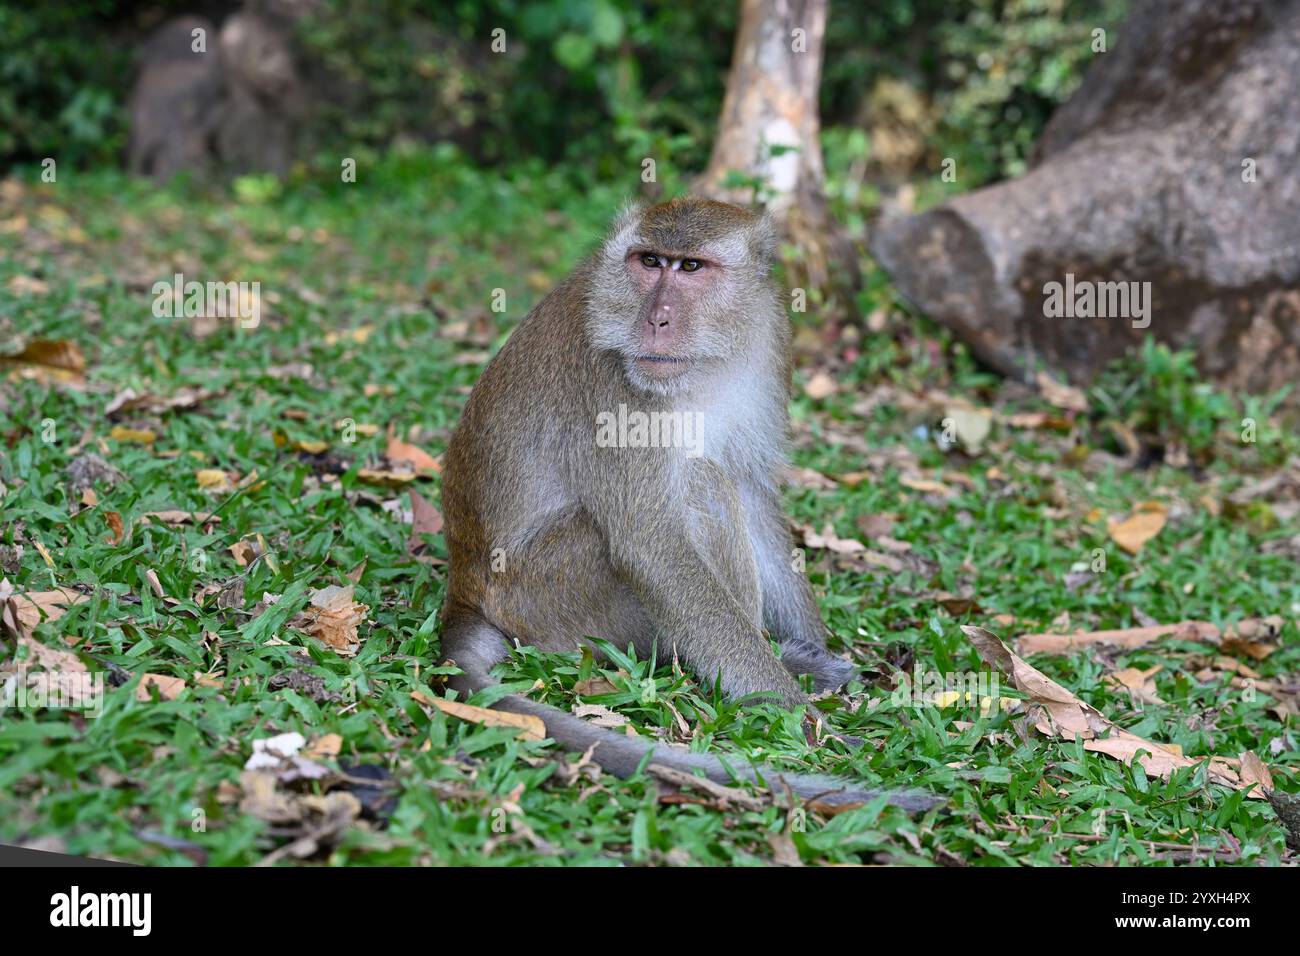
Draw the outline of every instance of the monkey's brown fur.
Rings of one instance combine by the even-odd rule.
[[[465,672],[452,685],[465,694],[495,682],[489,673],[514,641],[549,651],[572,651],[591,635],[660,659],[676,654],[706,683],[718,679],[729,697],[766,693],[790,708],[806,701],[793,674],[811,673],[818,689],[837,687],[853,673],[850,665],[825,650],[825,631],[808,581],[792,568],[793,545],[780,507],[776,475],[788,426],[789,325],[768,274],[774,239],[768,223],[735,206],[705,200],[681,199],[621,215],[604,245],[526,316],[475,386],[446,455],[442,498],[451,560],[449,590],[443,614],[443,653]],[[542,717],[549,735],[571,750],[597,745],[593,756],[605,768],[624,777],[646,758],[727,782],[732,776],[715,757],[654,746],[604,730],[548,706],[512,694],[495,706]],[[634,412],[699,412],[704,439],[698,448],[606,446],[597,442],[597,421],[622,407]],[[800,794],[847,802],[874,797],[835,778],[785,774],[784,782]],[[916,809],[935,803],[926,793],[896,793],[893,801]],[[783,648],[780,659],[772,652],[764,626]]]

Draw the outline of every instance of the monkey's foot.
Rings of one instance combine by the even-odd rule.
[[[823,647],[808,641],[800,640],[791,640],[781,645],[781,661],[793,674],[812,674],[815,691],[819,693],[839,688],[858,672],[853,664],[832,654]]]

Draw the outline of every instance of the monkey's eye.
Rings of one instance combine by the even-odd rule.
[[[658,268],[660,264],[658,255],[650,253],[646,253],[641,255],[641,263],[648,268]]]
[[[681,270],[687,272],[693,272],[699,270],[703,264],[699,260],[691,259],[683,259],[681,263]]]

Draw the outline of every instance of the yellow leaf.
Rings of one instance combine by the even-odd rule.
[[[308,745],[302,752],[303,756],[310,758],[330,758],[338,756],[341,751],[343,740],[339,734],[331,733],[322,736]]]
[[[156,433],[147,429],[133,429],[122,426],[114,426],[109,433],[110,438],[117,441],[145,444],[152,444],[156,438]]]
[[[418,474],[414,471],[392,471],[380,469],[360,469],[357,474],[358,479],[363,483],[388,487],[399,487],[414,481]]]
[[[226,472],[220,469],[200,469],[195,471],[195,477],[199,488],[219,492],[225,492],[233,490],[233,486]]]

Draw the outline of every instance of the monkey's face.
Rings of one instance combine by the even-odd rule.
[[[763,320],[764,309],[753,307],[767,291],[767,231],[764,223],[738,207],[698,200],[678,200],[643,211],[633,210],[621,219],[597,262],[589,302],[588,331],[594,346],[618,353],[629,381],[635,388],[664,395],[684,393],[735,358]]]

